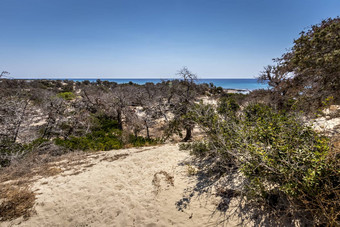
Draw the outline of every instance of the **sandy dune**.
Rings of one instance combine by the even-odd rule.
[[[196,178],[188,175],[188,166],[184,163],[190,159],[188,151],[179,151],[176,145],[162,145],[164,146],[95,153],[93,157],[89,157],[85,168],[76,165],[73,169],[53,177],[40,179],[32,187],[37,192],[37,197],[35,209],[37,213],[25,221],[20,219],[0,224],[4,226],[113,226],[216,226],[223,218],[218,213],[212,214],[216,206],[216,199],[213,195],[208,197],[202,196],[198,197],[193,196],[188,206],[183,210],[179,209],[178,204],[185,205],[186,199],[183,200],[183,195],[190,192],[190,188],[196,184]],[[236,223],[223,223],[227,226],[236,226]],[[79,172],[79,168],[84,170]]]

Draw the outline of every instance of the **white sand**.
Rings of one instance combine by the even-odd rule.
[[[135,149],[128,149],[116,151],[103,152],[95,154],[95,158],[88,158],[94,165],[77,175],[71,175],[71,171],[52,177],[40,179],[32,186],[37,193],[37,197],[35,209],[36,213],[26,221],[20,219],[0,224],[2,226],[112,226],[216,226],[223,218],[218,213],[212,216],[218,199],[213,196],[192,197],[190,204],[184,211],[179,211],[176,206],[176,202],[183,198],[186,189],[195,185],[196,178],[188,175],[188,166],[180,164],[190,158],[187,151],[179,151],[176,145],[162,145],[164,146]],[[159,189],[152,183],[155,173],[165,171],[174,177],[174,185],[169,184],[161,174],[157,175],[160,185]],[[128,156],[112,161],[107,160],[117,154],[128,154]],[[236,226],[236,222],[223,223],[227,226]],[[75,166],[73,171],[80,170],[81,166]]]

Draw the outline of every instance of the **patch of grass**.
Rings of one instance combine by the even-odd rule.
[[[129,143],[133,145],[135,147],[140,147],[145,146],[156,145],[160,143],[161,141],[158,139],[151,139],[150,137],[150,139],[143,137],[140,136],[136,137],[134,135],[130,135],[129,138]]]

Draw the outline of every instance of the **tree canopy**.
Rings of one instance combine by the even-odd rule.
[[[294,46],[287,52],[282,55],[281,58],[274,59],[275,65],[267,66],[258,79],[261,81],[267,81],[276,93],[276,97],[281,105],[292,98],[305,104],[307,103],[313,106],[319,106],[326,98],[333,97],[335,102],[340,102],[340,17],[324,20],[319,24],[313,25],[306,31],[302,31],[298,39],[294,40]]]

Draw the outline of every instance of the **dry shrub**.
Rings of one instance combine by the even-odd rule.
[[[23,216],[25,219],[29,217],[33,211],[33,207],[35,199],[35,193],[31,191],[27,185],[5,185],[1,187],[0,192],[0,221],[9,221],[17,218]]]

